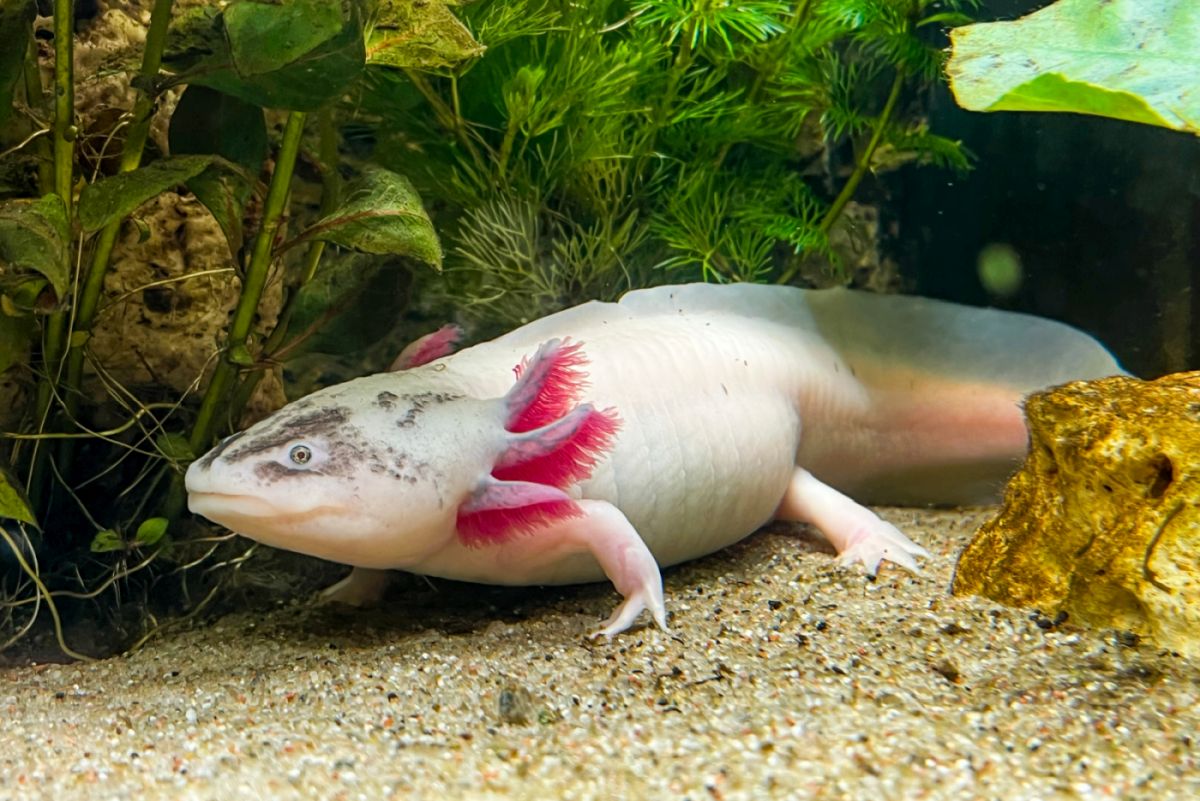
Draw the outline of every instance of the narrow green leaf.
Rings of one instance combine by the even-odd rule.
[[[47,279],[60,299],[66,295],[68,278],[67,249],[69,242],[69,230],[64,203],[57,194],[49,194],[36,200],[11,200],[0,203],[0,286],[11,294],[16,286],[28,282],[32,270]]]
[[[33,31],[33,23],[36,16],[36,0],[8,0],[0,3],[0,40],[3,44],[0,48],[0,125],[11,116],[14,90],[22,74],[27,46]]]
[[[198,175],[214,161],[212,156],[188,155],[162,159],[135,170],[102,179],[86,186],[81,193],[78,208],[79,221],[85,231],[99,230],[113,220],[122,218],[153,197]]]
[[[344,201],[340,207],[301,234],[300,240],[319,239],[361,252],[379,255],[399,255],[415,258],[437,269],[442,267],[442,250],[432,223],[411,183],[402,175],[373,166],[346,188]]]
[[[1074,112],[1116,118],[1200,134],[1200,47],[1200,4],[1192,0],[1063,0],[1015,21],[969,25],[951,31],[952,49],[948,70],[956,100],[965,108],[980,111],[1017,110]]]
[[[169,520],[164,517],[153,517],[145,520],[139,525],[134,538],[135,544],[143,547],[152,546],[162,539],[168,528]]]
[[[426,70],[448,69],[468,60],[481,56],[486,48],[474,39],[467,27],[453,15],[444,3],[425,0],[380,0],[373,26],[367,35],[366,44],[367,65]]]
[[[14,519],[37,527],[37,521],[28,498],[23,487],[13,474],[6,460],[0,459],[0,517]]]

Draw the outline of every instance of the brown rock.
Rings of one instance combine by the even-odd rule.
[[[1128,377],[1076,382],[1031,396],[1025,404],[1032,442],[1024,467],[1009,481],[1000,513],[984,525],[960,557],[953,585],[954,594],[978,594],[1009,605],[1035,607],[1050,617],[1065,612],[1074,622],[1132,632],[1187,655],[1200,654],[1200,415],[1200,371],[1144,381]]]

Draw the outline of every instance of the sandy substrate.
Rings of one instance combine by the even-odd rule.
[[[954,557],[981,519],[980,513],[886,510],[884,514],[934,553],[921,577],[886,568],[873,584],[858,571],[838,568],[819,544],[778,530],[665,575],[672,634],[639,627],[607,645],[582,638],[616,603],[607,586],[510,591],[438,582],[436,591],[411,584],[382,610],[357,612],[292,604],[164,636],[130,656],[89,664],[7,669],[0,704],[0,798],[430,798],[594,798],[1059,799],[1200,797],[1195,738],[1200,737],[1200,669],[1184,660],[1109,632],[1079,631],[984,602],[947,597]]]

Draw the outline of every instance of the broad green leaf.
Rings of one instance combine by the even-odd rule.
[[[6,461],[0,459],[0,517],[14,519],[37,527],[37,521],[28,498],[23,487],[15,477]]]
[[[36,330],[33,315],[23,315],[13,316],[6,312],[0,312],[0,374],[6,371],[13,365],[27,361],[33,336]]]
[[[167,458],[179,462],[189,462],[197,458],[191,448],[187,436],[179,433],[162,433],[155,438],[156,449]]]
[[[188,188],[210,211],[220,226],[235,258],[244,243],[243,222],[245,205],[253,191],[255,179],[261,168],[269,146],[263,110],[238,98],[201,85],[193,85],[186,89],[170,120],[169,140],[173,154],[215,154],[244,167],[244,173],[212,165],[186,183]]]
[[[60,299],[66,295],[68,278],[67,251],[69,240],[69,228],[64,204],[57,194],[48,194],[37,200],[11,200],[0,203],[0,282],[7,291],[15,291],[14,287],[27,282],[32,270],[47,279]]]
[[[168,139],[172,155],[218,155],[245,168],[253,174],[259,171],[267,154],[269,143],[264,114],[261,108],[235,97],[198,84],[185,89],[171,117],[168,133]]]
[[[154,517],[144,520],[138,527],[134,539],[136,545],[144,547],[153,545],[162,539],[166,533],[169,522],[167,518],[161,517]]]
[[[166,85],[183,83],[208,86],[263,108],[314,111],[340,96],[361,73],[365,63],[361,2],[353,0],[329,4],[312,0],[284,0],[272,3],[242,1],[220,11],[208,6],[182,13],[172,28],[164,63],[176,72]],[[276,22],[302,6],[321,6],[319,31],[311,34],[303,24],[280,36],[279,47],[271,47],[258,54],[253,54],[267,29],[277,29]],[[339,27],[330,32],[326,5],[339,7]],[[237,23],[229,30],[229,13]],[[272,17],[269,22],[258,15]],[[275,68],[258,71],[276,64]]]
[[[303,57],[339,33],[343,26],[342,1],[338,0],[245,0],[230,5],[224,12],[224,20],[234,67],[241,76],[251,76],[279,70]]]
[[[415,258],[440,270],[442,262],[442,250],[435,231],[416,191],[405,176],[377,167],[372,167],[346,187],[342,204],[333,212],[300,234],[299,240],[319,239],[361,252],[379,255],[400,255]]]
[[[125,546],[124,542],[119,533],[112,529],[106,529],[97,532],[90,545],[90,551],[94,553],[103,553],[124,550]]]
[[[22,74],[28,42],[33,32],[33,23],[36,16],[36,0],[8,0],[0,3],[0,40],[3,44],[0,48],[0,123],[5,122],[11,114],[14,90]]]
[[[198,175],[187,181],[187,187],[210,212],[222,230],[228,244],[232,258],[236,261],[245,241],[243,222],[245,215],[245,206],[254,190],[252,184],[243,173],[222,169],[218,164],[213,164]]]
[[[396,324],[406,303],[411,273],[400,260],[359,253],[327,253],[319,271],[313,279],[299,289],[294,302],[289,327],[289,339],[302,341],[304,345],[288,347],[290,356],[308,353],[344,354],[358,352],[386,336]]]
[[[475,40],[466,26],[451,13],[444,3],[425,0],[380,0],[374,23],[367,36],[366,45],[367,64],[387,67],[432,70],[452,68],[465,61],[481,56],[486,48]]]
[[[952,53],[948,66],[952,89],[960,106],[977,111],[1017,110],[1070,112],[1103,116],[1200,133],[1200,5],[1196,0],[1063,0],[1018,20],[971,25],[952,30]]]
[[[132,171],[101,179],[84,187],[80,195],[77,214],[85,232],[98,230],[113,220],[123,218],[151,198],[196,176],[213,163],[213,156],[186,155],[162,159]]]

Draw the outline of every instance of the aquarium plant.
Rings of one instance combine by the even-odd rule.
[[[146,1],[146,30],[91,71],[78,72],[73,47],[87,29],[70,0],[54,0],[50,18],[38,17],[38,1],[12,0],[0,8],[0,369],[16,388],[0,471],[0,601],[7,633],[18,638],[48,609],[65,652],[57,607],[66,600],[111,614],[127,597],[169,579],[184,607],[198,609],[245,557],[218,538],[183,537],[181,470],[219,436],[237,428],[257,386],[307,350],[345,351],[384,336],[413,294],[426,312],[476,322],[478,332],[519,323],[583,299],[612,297],[633,286],[681,280],[793,282],[815,258],[837,273],[833,232],[874,171],[912,160],[965,169],[969,157],[958,143],[935,135],[911,110],[913,89],[941,74],[940,30],[964,22],[969,0],[664,0],[657,2],[486,0],[468,4],[430,0],[240,0],[222,4]],[[234,289],[223,333],[205,347],[207,364],[183,387],[125,385],[97,346],[107,307],[137,298],[163,305],[163,288],[219,275]],[[140,286],[117,287],[111,277],[119,243],[164,239],[147,210],[169,195],[201,203],[225,240],[221,257]],[[79,95],[113,76],[128,100],[106,117]]]

